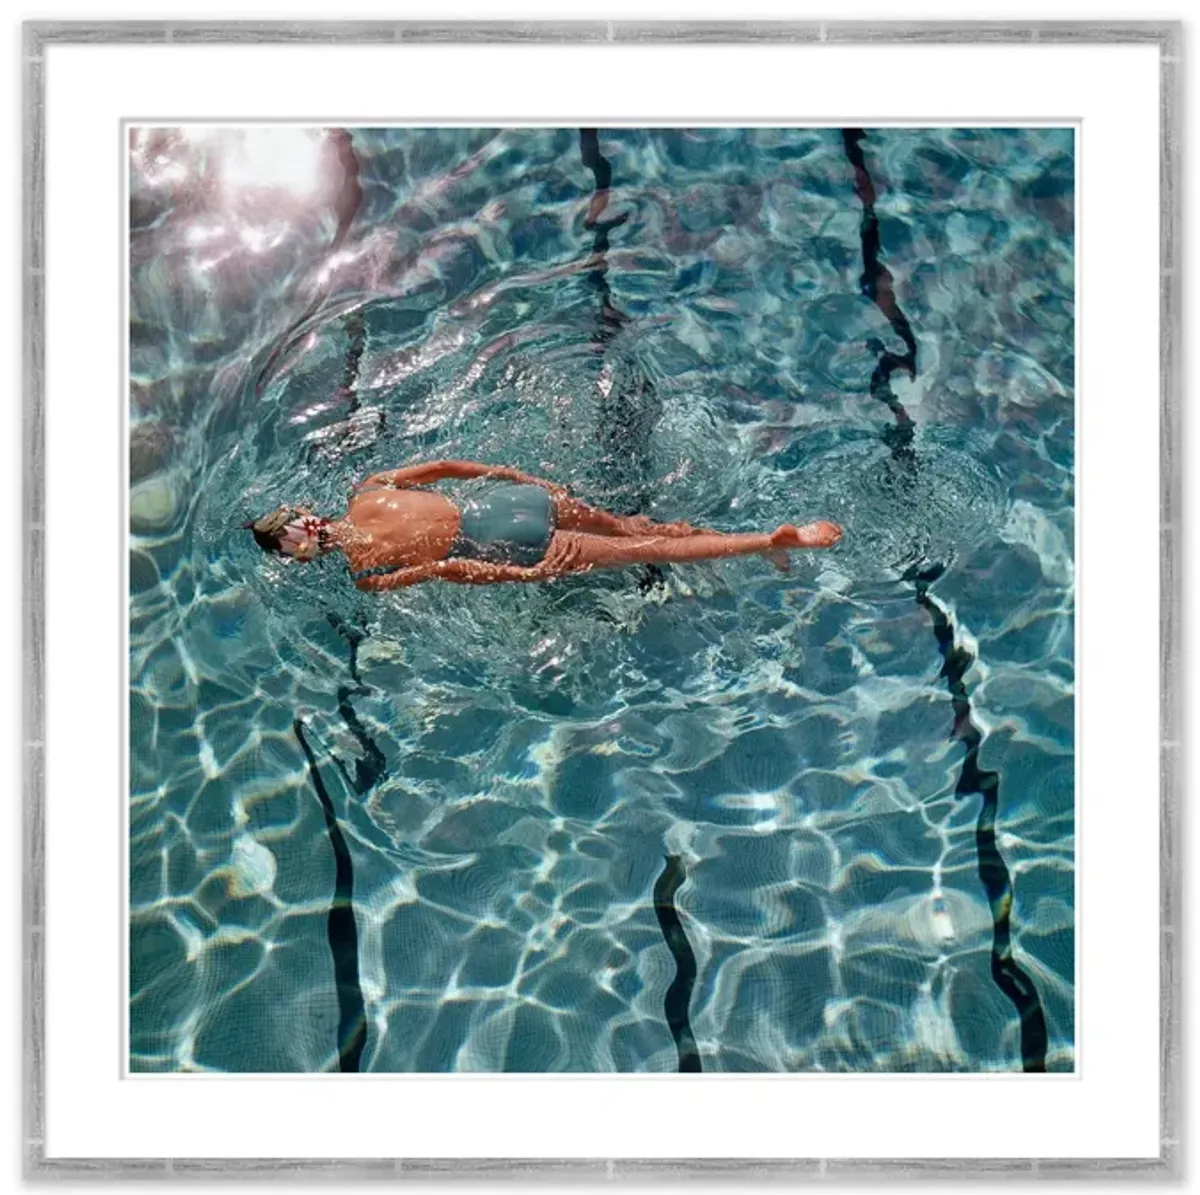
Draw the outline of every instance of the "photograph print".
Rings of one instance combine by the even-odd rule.
[[[128,1071],[143,1072],[1009,1073],[1075,1070],[1075,130],[1070,127],[353,127],[188,124],[128,127]]]

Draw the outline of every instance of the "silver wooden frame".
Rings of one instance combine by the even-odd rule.
[[[1182,338],[1180,296],[1182,26],[1180,22],[680,22],[365,21],[361,22],[39,22],[23,25],[23,372],[24,384],[23,585],[24,707],[23,1072],[24,1172],[31,1178],[449,1178],[610,1179],[908,1177],[1180,1177],[1181,1052],[1179,1047],[1180,985],[1181,837],[1180,535],[1182,462],[1179,432]],[[1160,47],[1160,231],[1160,537],[1160,901],[1160,1151],[1156,1158],[1108,1159],[603,1159],[284,1159],[48,1158],[44,1146],[44,683],[44,260],[45,46],[55,43],[149,43],[502,42],[615,43],[644,42],[1019,43],[1032,41],[1061,43],[1152,43]]]

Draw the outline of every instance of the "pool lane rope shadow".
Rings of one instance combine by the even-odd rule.
[[[974,795],[981,797],[981,808],[976,827],[976,840],[979,875],[989,902],[993,925],[990,974],[1018,1011],[1023,1069],[1028,1072],[1044,1072],[1048,1037],[1043,1009],[1033,982],[1012,957],[1010,916],[1013,900],[1011,877],[997,846],[995,828],[999,798],[999,773],[979,766],[978,755],[984,737],[973,717],[964,678],[976,657],[957,640],[949,613],[929,592],[929,586],[942,574],[942,566],[936,565],[909,578],[916,586],[916,602],[930,614],[943,663],[941,672],[951,696],[955,718],[951,738],[964,744],[965,753],[955,794],[959,799]]]
[[[581,158],[585,167],[594,175],[594,190],[584,222],[584,229],[594,233],[588,278],[600,297],[600,320],[595,339],[602,347],[612,340],[630,318],[613,306],[610,287],[607,278],[607,253],[609,249],[609,232],[627,222],[628,212],[608,220],[600,219],[608,205],[612,179],[612,164],[600,153],[597,129],[580,129]]]
[[[912,443],[915,430],[913,420],[891,386],[891,376],[897,369],[904,369],[915,381],[917,347],[910,323],[899,307],[895,294],[893,277],[880,258],[880,233],[875,208],[876,191],[866,165],[861,143],[866,134],[862,129],[843,129],[842,133],[844,150],[854,172],[855,189],[862,206],[860,236],[864,267],[860,282],[862,293],[876,305],[905,345],[904,353],[896,354],[886,350],[882,342],[872,337],[866,346],[878,356],[869,386],[870,394],[889,408],[895,421],[882,432],[882,438],[896,457],[913,457]]]
[[[310,779],[322,808],[335,862],[335,888],[327,919],[327,935],[332,954],[339,1013],[337,1036],[339,1070],[347,1073],[359,1071],[366,1037],[365,1006],[359,971],[357,927],[353,907],[353,871],[350,853],[338,822],[334,807],[300,719],[293,719],[293,730],[306,759]]]
[[[345,328],[348,340],[344,361],[343,376],[337,392],[337,398],[346,401],[346,417],[354,415],[358,411],[360,404],[358,386],[360,362],[365,348],[365,318],[362,307],[357,307],[346,317]]]
[[[930,594],[930,586],[943,575],[946,565],[936,561],[923,568],[911,568],[903,578],[914,585],[916,603],[930,615],[943,666],[940,674],[947,684],[955,717],[950,739],[964,744],[965,752],[954,794],[960,799],[976,795],[981,799],[975,834],[978,872],[989,904],[992,922],[991,974],[994,982],[1011,1002],[1018,1015],[1023,1071],[1044,1073],[1048,1039],[1044,1011],[1034,983],[1013,957],[1011,927],[1013,891],[1010,873],[997,846],[995,829],[999,805],[999,773],[978,766],[983,734],[975,722],[964,678],[976,657],[959,642],[951,612]],[[916,341],[909,322],[897,303],[892,275],[881,262],[879,226],[874,207],[876,194],[861,145],[866,135],[863,129],[843,129],[843,147],[854,172],[855,188],[863,210],[860,230],[863,258],[862,293],[874,302],[906,347],[903,355],[887,351],[877,339],[867,344],[879,356],[870,383],[870,395],[887,405],[895,420],[880,436],[895,457],[916,468],[917,460],[913,445],[915,424],[891,387],[891,377],[899,368],[916,378]]]
[[[337,1036],[339,1070],[348,1073],[359,1072],[366,1038],[365,1003],[360,980],[357,927],[354,911],[354,882],[352,858],[337,819],[335,808],[299,718],[293,718],[293,730],[307,761],[308,774],[322,809],[335,865],[335,888],[327,918],[327,937],[331,950],[339,1012]],[[337,692],[338,709],[349,730],[364,751],[355,764],[354,777],[337,756],[327,752],[351,790],[363,796],[386,772],[385,756],[360,722],[349,700],[352,695],[370,692],[361,680],[357,663],[357,648],[366,634],[348,625],[336,612],[326,611],[326,619],[349,644],[349,669],[354,686],[339,685]]]
[[[653,897],[656,916],[665,940],[676,965],[676,973],[664,997],[664,1010],[668,1026],[677,1051],[679,1073],[702,1072],[700,1056],[690,1024],[689,1013],[691,998],[697,974],[697,965],[694,953],[683,927],[675,903],[676,894],[687,875],[680,855],[665,856],[665,865],[654,886]]]
[[[584,229],[593,233],[588,279],[599,295],[598,328],[592,339],[602,353],[631,318],[614,306],[608,276],[609,233],[627,222],[628,212],[606,221],[601,218],[608,205],[612,181],[612,164],[600,151],[598,129],[585,128],[580,130],[581,161],[593,176],[594,188],[584,223]],[[650,378],[643,376],[644,388],[635,395],[615,384],[603,396],[600,408],[600,441],[607,455],[616,458],[645,459],[646,443],[630,443],[631,437],[644,434],[647,428],[644,401],[648,396],[653,402],[654,388]],[[662,565],[650,564],[639,569],[639,587],[644,593],[665,583],[666,574]],[[626,514],[644,514],[649,503],[649,495],[642,490],[636,494]]]
[[[366,795],[376,783],[386,775],[386,757],[359,718],[350,701],[350,697],[370,694],[370,688],[363,684],[358,668],[357,657],[358,647],[367,634],[351,626],[335,611],[326,611],[326,619],[334,630],[346,640],[349,648],[348,668],[354,685],[340,684],[337,690],[338,711],[351,734],[364,753],[355,762],[355,775],[351,777],[345,765],[334,756],[334,761],[349,786],[360,796]]]
[[[679,1072],[701,1072],[702,1066],[689,1021],[689,1007],[697,973],[695,956],[674,903],[675,894],[687,875],[679,855],[669,855],[654,887],[653,900],[657,920],[677,970],[664,998],[664,1013],[677,1052]],[[594,233],[588,278],[600,297],[599,324],[593,339],[603,351],[629,321],[629,317],[614,306],[608,279],[609,232],[628,221],[627,213],[610,220],[601,219],[608,204],[612,181],[612,163],[600,153],[598,129],[580,129],[580,147],[583,164],[593,174],[594,190],[583,226]],[[645,389],[635,397],[614,385],[601,406],[600,440],[609,454],[621,453],[632,429],[645,429],[645,414],[636,409],[636,400],[654,392],[651,381],[645,377]],[[639,588],[644,594],[665,583],[666,575],[663,567],[651,564],[639,570]],[[644,492],[637,494],[629,513],[645,513],[649,496]],[[634,449],[634,456],[645,456],[644,444]]]

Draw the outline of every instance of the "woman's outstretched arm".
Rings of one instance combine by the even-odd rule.
[[[365,592],[377,592],[406,587],[438,576],[437,565],[443,561],[429,564],[399,568],[389,573],[361,578],[354,582],[358,589]]]
[[[511,467],[464,460],[438,460],[430,462],[383,471],[371,475],[356,487],[360,489],[370,485],[390,486],[400,488],[430,484],[445,478],[468,479],[484,477],[493,477],[524,484],[533,484],[558,492],[562,487]]]
[[[355,585],[362,591],[385,591],[405,587],[428,580],[437,579],[466,584],[485,584],[501,582],[530,581],[543,580],[554,574],[539,566],[527,568],[518,566],[452,558],[426,564],[400,568],[390,573],[362,578]]]

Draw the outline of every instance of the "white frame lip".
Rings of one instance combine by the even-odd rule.
[[[23,415],[24,419],[23,548],[24,765],[23,1010],[24,1041],[23,1106],[24,1174],[30,1178],[447,1178],[615,1179],[748,1178],[771,1179],[911,1177],[1181,1177],[1180,1122],[1182,1062],[1178,1045],[1182,1005],[1177,928],[1181,902],[1181,682],[1178,652],[1182,614],[1179,550],[1182,472],[1179,435],[1182,343],[1180,234],[1181,216],[1182,21],[515,21],[164,21],[29,21],[22,23],[23,121]],[[286,1159],[48,1158],[44,1146],[44,683],[44,189],[45,109],[44,46],[53,43],[558,43],[656,43],[665,41],[717,44],[768,42],[907,44],[1050,43],[1157,43],[1160,55],[1160,446],[1161,609],[1160,614],[1160,993],[1160,1151],[1157,1157],[1121,1159],[627,1159]]]

